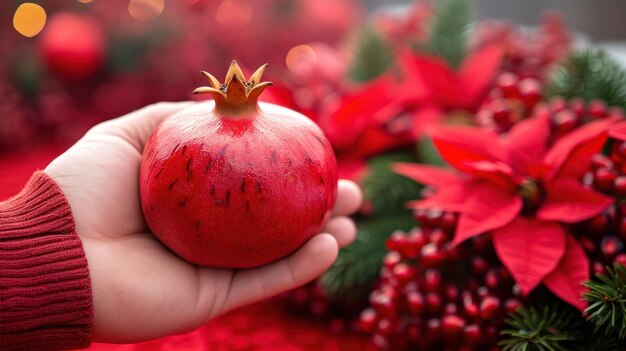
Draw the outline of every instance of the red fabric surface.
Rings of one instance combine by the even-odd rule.
[[[149,342],[125,345],[116,345],[95,343],[87,350],[96,351],[149,351],[158,350],[213,351],[327,351],[359,350],[370,351],[376,350],[368,338],[346,333],[333,333],[324,324],[291,314],[281,305],[276,302],[262,302],[232,312],[216,319],[195,331],[183,335],[173,336]],[[41,147],[32,151],[0,156],[0,200],[15,194],[22,188],[35,170],[42,169],[63,150],[58,147]]]
[[[37,172],[18,195],[0,203],[0,298],[3,302],[0,307],[0,350],[62,350],[87,346],[90,342],[93,316],[89,272],[81,241],[76,234],[70,207],[61,191],[53,180],[41,172]]]

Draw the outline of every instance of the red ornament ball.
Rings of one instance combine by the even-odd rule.
[[[145,147],[140,173],[140,192],[142,207],[148,225],[157,238],[181,257],[193,263],[205,266],[231,268],[249,268],[264,265],[284,257],[295,251],[320,230],[330,216],[336,195],[337,167],[332,147],[316,124],[301,114],[283,107],[265,103],[257,105],[257,99],[263,89],[272,83],[259,81],[266,67],[262,66],[246,82],[238,65],[233,61],[224,84],[205,72],[212,86],[199,88],[193,93],[210,93],[216,102],[213,109],[209,103],[197,104],[169,116],[156,129]]]
[[[43,60],[51,73],[65,81],[79,81],[93,76],[102,67],[105,51],[105,41],[101,26],[91,17],[64,12],[56,14],[51,18],[40,36],[39,47]]]

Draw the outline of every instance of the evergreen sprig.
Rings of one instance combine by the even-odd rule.
[[[581,331],[582,318],[561,305],[550,305],[537,308],[533,307],[520,307],[514,312],[504,321],[512,328],[503,330],[501,333],[504,337],[499,344],[503,351],[570,351],[575,348],[574,343],[583,339],[584,335]]]
[[[601,49],[583,49],[575,52],[563,62],[552,78],[547,90],[551,96],[560,96],[567,98],[579,97],[587,101],[594,99],[604,100],[610,106],[617,106],[626,109],[626,69],[618,61]]]
[[[387,70],[393,61],[393,56],[391,46],[378,30],[373,26],[368,26],[363,31],[358,41],[349,71],[349,78],[358,82],[363,82],[371,80],[375,78]]]
[[[363,301],[371,291],[382,267],[382,259],[387,252],[385,241],[394,230],[407,230],[416,225],[415,221],[410,214],[396,214],[381,216],[362,221],[357,225],[358,229],[357,239],[349,246],[341,250],[335,263],[322,277],[320,281],[327,296],[338,300]]]
[[[379,156],[371,159],[368,163],[368,174],[361,183],[364,193],[364,200],[371,203],[373,216],[406,212],[406,202],[420,197],[421,185],[405,177],[392,172],[390,168],[393,163],[398,162],[418,162],[417,156],[408,152],[396,152]]]
[[[584,285],[590,290],[586,293],[582,297],[590,303],[585,312],[589,321],[594,325],[596,332],[603,329],[606,336],[612,335],[621,340],[626,339],[626,269],[622,264],[615,263],[612,268],[607,266],[607,274],[600,274],[596,275],[597,280],[588,281]]]
[[[421,163],[438,166],[446,166],[447,163],[445,162],[439,153],[432,140],[429,136],[423,136],[418,140],[417,147],[417,152],[419,156]]]
[[[468,0],[438,0],[434,16],[432,22],[430,38],[428,45],[428,50],[445,59],[454,68],[458,67],[466,56],[468,39],[468,31],[471,20],[471,7]]]

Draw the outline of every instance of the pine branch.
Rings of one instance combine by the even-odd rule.
[[[468,0],[438,0],[436,9],[432,23],[430,41],[428,46],[430,51],[445,59],[452,67],[458,67],[466,55],[468,39],[468,30],[471,19],[471,7]]]
[[[349,76],[352,80],[360,82],[368,81],[375,78],[384,72],[389,67],[393,60],[392,50],[390,45],[382,35],[372,26],[368,26],[364,30],[359,39],[349,71]]]
[[[364,199],[372,204],[373,215],[392,214],[406,212],[406,202],[419,198],[421,189],[421,185],[405,177],[398,175],[390,170],[391,164],[397,162],[417,162],[418,160],[414,154],[407,152],[397,152],[379,156],[371,159],[368,163],[369,172],[365,179],[361,182],[364,192]]]
[[[511,313],[505,323],[509,325],[512,329],[505,329],[500,333],[505,337],[499,343],[503,351],[569,351],[575,349],[575,343],[583,339],[583,335],[581,331],[581,326],[584,321],[569,309],[559,305],[551,305],[538,308],[530,307],[519,307],[516,312]]]
[[[385,244],[386,240],[392,232],[399,229],[408,230],[416,225],[415,221],[410,214],[397,214],[393,215],[381,216],[358,223],[358,233],[355,242],[340,251],[338,258],[331,268],[323,275],[320,281],[327,296],[340,300],[358,301],[366,298],[379,276],[379,272],[382,267],[382,260],[387,251]]]
[[[567,98],[580,97],[586,100],[599,99],[603,100],[610,106],[616,106],[626,109],[626,69],[617,61],[603,50],[595,50],[587,49],[575,52],[563,63],[555,73],[547,89],[549,94],[553,96],[561,96]]]
[[[626,339],[626,268],[620,264],[616,263],[612,267],[607,267],[608,273],[595,275],[598,281],[592,280],[583,284],[590,290],[582,296],[590,303],[585,312],[589,321],[595,325],[595,331],[604,330],[604,335],[608,336],[612,335],[621,340]]]

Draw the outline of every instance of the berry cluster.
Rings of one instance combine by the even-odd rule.
[[[539,104],[534,111],[534,115],[543,115],[548,117],[551,123],[551,135],[554,140],[569,133],[584,124],[592,121],[607,118],[624,119],[624,112],[619,108],[613,107],[609,108],[604,101],[598,100],[594,100],[586,102],[581,99],[575,98],[568,100],[559,97],[555,97],[548,103]]]
[[[625,248],[626,236],[626,141],[622,142],[612,142],[609,155],[597,154],[593,156],[590,171],[583,177],[583,183],[616,199],[616,203],[602,213],[585,222],[575,226],[574,230],[578,235],[580,241],[591,260],[592,273],[606,273],[605,267],[615,262],[626,265],[626,252]]]
[[[508,272],[496,258],[490,237],[484,235],[476,237],[458,246],[453,246],[451,240],[456,224],[456,215],[433,210],[416,212],[416,217],[422,228],[414,228],[408,232],[395,231],[386,242],[390,251],[385,257],[380,280],[377,287],[370,295],[370,306],[361,313],[359,324],[362,331],[374,334],[374,342],[381,350],[423,349],[462,350],[487,350],[495,345],[502,321],[507,314],[521,305],[521,298],[519,289]]]
[[[482,127],[497,133],[502,133],[506,132],[514,125],[521,120],[529,116],[535,107],[543,98],[543,83],[536,78],[530,77],[520,79],[518,76],[513,73],[508,72],[499,75],[496,80],[495,86],[479,110],[476,114],[476,122]]]

